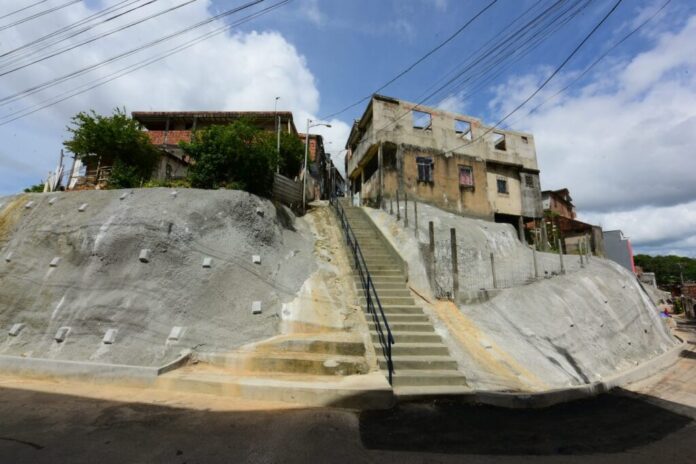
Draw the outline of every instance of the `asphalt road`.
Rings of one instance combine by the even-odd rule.
[[[288,409],[288,405],[261,403],[204,395],[101,387],[90,385],[0,378],[0,463],[174,463],[178,464],[209,463],[525,463],[531,462],[659,464],[664,463],[696,464],[696,326],[681,334],[690,341],[690,350],[683,353],[678,363],[663,374],[631,387],[631,391],[620,390],[595,398],[537,410],[512,410],[447,401],[405,404],[391,410],[358,412],[336,409]]]
[[[384,462],[609,462],[696,463],[696,409],[675,411],[671,404],[655,404],[655,400],[627,392],[621,392],[541,410],[511,410],[446,402],[404,405],[389,411],[354,412],[334,409],[319,409],[264,411],[208,411],[150,404],[118,402],[45,392],[2,388],[0,394],[0,461],[4,463],[232,463],[241,462],[264,463],[336,462],[357,463]]]

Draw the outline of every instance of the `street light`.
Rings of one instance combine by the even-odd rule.
[[[309,134],[309,130],[314,127],[324,126],[331,129],[331,125],[326,123],[316,123],[312,124],[312,120],[308,118],[307,121],[307,126],[305,136],[305,154],[304,165],[303,188],[303,212],[306,211],[306,187],[308,171],[308,150]]]

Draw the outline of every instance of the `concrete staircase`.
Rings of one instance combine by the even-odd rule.
[[[362,209],[356,207],[344,206],[346,216],[361,248],[368,269],[371,275],[383,309],[395,340],[392,350],[392,358],[394,367],[393,386],[395,395],[401,398],[426,397],[430,395],[455,394],[468,391],[465,378],[458,370],[457,362],[451,357],[448,349],[434,329],[433,325],[429,318],[415,302],[406,284],[407,279],[403,264],[386,242],[381,233]],[[372,315],[366,314],[381,369],[387,374],[387,360],[382,354],[382,350]],[[354,277],[362,308],[367,309],[359,275],[355,274]]]

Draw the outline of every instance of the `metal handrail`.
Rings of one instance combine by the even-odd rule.
[[[345,215],[345,211],[335,195],[332,195],[330,201],[337,213],[348,245],[352,252],[354,260],[354,266],[359,274],[366,301],[367,312],[372,315],[377,331],[378,336],[383,353],[387,361],[388,375],[389,384],[392,384],[394,368],[392,358],[392,346],[395,342],[386,316],[384,312],[378,295],[357,239]]]

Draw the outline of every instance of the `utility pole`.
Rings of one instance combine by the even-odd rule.
[[[280,142],[281,122],[280,117],[277,113],[277,105],[280,98],[278,95],[275,99],[274,111],[276,127],[277,139],[277,163],[276,172],[279,173],[280,161]]]

